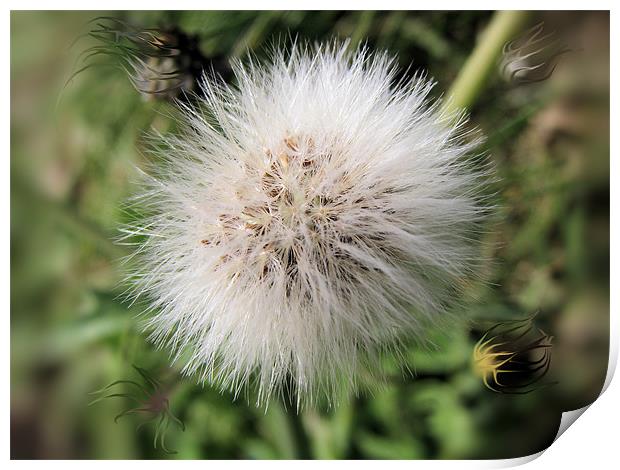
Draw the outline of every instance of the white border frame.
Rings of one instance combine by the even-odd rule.
[[[619,251],[614,242],[618,240],[620,196],[614,182],[618,183],[618,163],[613,157],[618,147],[618,132],[612,132],[610,162],[611,194],[610,233],[610,289],[611,293],[610,314],[611,339],[608,372],[602,394],[593,404],[579,411],[584,412],[577,426],[571,426],[546,450],[534,455],[515,459],[482,461],[385,461],[380,464],[394,468],[505,468],[529,463],[530,468],[546,468],[550,466],[582,466],[587,464],[608,469],[609,463],[616,461],[618,407],[620,400],[620,387],[618,380],[612,381],[617,364],[619,323],[618,319],[620,286],[618,281]],[[180,10],[223,9],[230,10],[243,9],[266,10],[285,9],[333,10],[338,9],[369,10],[428,9],[414,3],[395,0],[371,1],[366,0],[350,1],[265,0],[261,1],[236,0],[203,2],[180,0],[174,2],[157,0],[127,1],[112,0],[94,6],[74,1],[55,2],[51,5],[41,1],[7,1],[10,9],[19,10],[38,9],[95,10],[148,10],[171,9]],[[620,83],[617,58],[618,22],[611,1],[592,0],[580,3],[574,1],[550,2],[525,0],[515,2],[468,1],[466,6],[463,2],[434,0],[431,10],[459,10],[465,6],[469,9],[494,10],[498,9],[553,10],[555,5],[564,10],[610,10],[611,34],[611,83]],[[10,460],[10,382],[9,378],[10,338],[10,232],[5,228],[2,233],[2,257],[3,265],[1,286],[5,308],[3,335],[4,369],[2,393],[2,426],[1,431],[4,459]],[[4,9],[4,28],[5,69],[1,77],[4,93],[3,125],[5,156],[3,160],[1,212],[6,227],[10,218],[10,10]],[[179,465],[198,468],[208,464],[210,468],[248,465],[269,469],[289,467],[292,462],[280,461],[174,461]],[[318,465],[375,469],[375,461],[321,461]],[[114,465],[148,468],[170,466],[170,460],[161,461],[115,462]],[[611,86],[611,129],[619,129],[617,90]],[[47,468],[81,467],[84,463],[77,461],[42,461]],[[10,461],[14,467],[29,467],[39,461]],[[109,461],[89,461],[88,465],[99,469],[109,465]],[[313,461],[297,461],[292,464],[301,468],[317,464]]]

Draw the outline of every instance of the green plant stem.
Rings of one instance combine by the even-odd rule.
[[[476,46],[462,68],[447,95],[447,99],[443,107],[444,111],[448,113],[470,108],[486,85],[492,73],[496,69],[498,59],[506,42],[513,39],[527,21],[530,13],[526,11],[497,11],[486,28],[483,32]]]
[[[297,412],[290,410],[285,410],[286,419],[288,420],[288,425],[295,443],[297,458],[303,460],[307,460],[312,458],[310,448],[309,438],[304,427],[302,420],[302,416],[299,411]]]
[[[360,11],[357,17],[357,22],[355,27],[353,31],[350,36],[350,40],[349,47],[350,50],[355,50],[363,40],[367,37],[368,33],[372,26],[373,20],[376,12],[370,11]]]
[[[262,14],[258,15],[243,37],[236,43],[230,56],[237,58],[241,57],[249,51],[255,51],[259,45],[263,43],[268,36],[271,29],[278,20],[282,13],[278,11],[266,11]]]

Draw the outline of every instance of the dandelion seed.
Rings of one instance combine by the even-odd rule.
[[[236,86],[204,80],[201,109],[182,104],[184,130],[177,135],[162,137],[157,154],[167,162],[153,171],[135,202],[151,212],[146,218],[126,229],[127,236],[140,235],[133,295],[150,299],[148,327],[153,342],[174,352],[174,361],[184,361],[184,372],[238,394],[250,382],[257,386],[257,404],[265,403],[275,392],[295,395],[298,407],[322,396],[334,401],[341,390],[358,387],[361,377],[378,371],[379,356],[387,352],[397,353],[407,341],[425,342],[427,326],[450,323],[449,306],[457,300],[465,280],[474,274],[478,255],[476,237],[487,212],[482,193],[487,170],[476,170],[466,157],[479,143],[464,131],[464,119],[443,114],[427,100],[434,83],[418,75],[409,81],[396,81],[394,59],[362,49],[350,54],[345,46],[294,47],[289,56],[276,52],[271,63],[235,65]]]

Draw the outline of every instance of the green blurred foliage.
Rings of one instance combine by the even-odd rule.
[[[140,306],[122,302],[124,248],[110,242],[128,216],[123,203],[132,193],[136,169],[149,163],[144,136],[151,127],[165,133],[174,127],[172,106],[167,102],[142,99],[119,69],[92,66],[64,85],[76,67],[77,54],[94,43],[86,37],[69,47],[79,35],[87,32],[94,12],[12,12],[11,19],[11,407],[12,456],[16,458],[255,458],[372,458],[385,459],[517,457],[539,451],[553,440],[562,410],[578,408],[597,398],[607,370],[609,306],[609,16],[604,13],[539,13],[536,18],[562,30],[569,28],[583,49],[564,60],[550,79],[537,85],[514,86],[494,77],[472,111],[472,121],[488,136],[485,147],[496,168],[498,217],[486,235],[484,281],[471,285],[457,313],[464,321],[449,332],[432,332],[432,349],[413,347],[403,353],[410,374],[386,359],[387,382],[353,397],[342,397],[339,407],[303,410],[300,414],[275,399],[267,410],[254,407],[252,391],[235,398],[181,376],[179,364],[170,364],[166,352],[153,349],[139,329]],[[353,45],[362,42],[397,54],[401,66],[424,69],[438,80],[437,96],[447,90],[489,19],[490,12],[245,12],[105,12],[144,27],[176,26],[186,33],[197,35],[204,56],[225,61],[246,55],[248,48],[262,58],[276,42],[285,43],[293,38],[316,40],[350,37]],[[523,396],[494,394],[485,388],[469,367],[473,345],[492,322],[536,313],[541,327],[556,338],[550,379],[560,383]],[[165,442],[179,453],[169,456],[153,445],[154,426],[137,429],[141,416],[127,416],[115,423],[113,418],[130,404],[121,399],[107,399],[89,407],[90,393],[118,379],[135,378],[132,363],[149,370],[167,385],[171,410],[185,422],[185,432],[171,425]]]

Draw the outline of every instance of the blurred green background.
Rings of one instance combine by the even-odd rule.
[[[498,68],[472,108],[472,122],[488,136],[485,147],[497,167],[499,218],[487,235],[489,263],[485,268],[485,282],[470,287],[461,315],[473,321],[436,336],[437,351],[410,350],[406,354],[416,378],[399,375],[376,392],[343,399],[338,408],[306,410],[298,415],[274,400],[266,412],[245,399],[199,385],[170,368],[166,352],[155,350],[140,332],[136,318],[141,309],[118,300],[123,288],[119,260],[126,251],[111,242],[126,217],[122,203],[135,191],[136,167],[146,165],[144,134],[151,128],[170,131],[172,107],[166,100],[143,99],[120,69],[95,66],[79,74],[65,88],[65,82],[78,67],[78,53],[96,43],[87,37],[70,43],[93,27],[86,22],[100,15],[115,16],[142,27],[174,27],[197,38],[201,53],[224,69],[229,58],[243,56],[248,47],[260,55],[277,40],[293,36],[306,39],[345,38],[396,53],[401,66],[427,70],[439,82],[435,95],[447,92],[493,12],[245,12],[11,12],[11,453],[13,458],[358,458],[399,459],[436,458],[506,458],[526,455],[544,449],[555,436],[561,411],[582,407],[597,398],[607,371],[609,321],[609,14],[557,12],[533,14],[529,20],[570,39],[572,52],[563,56],[551,77],[539,83],[516,84],[501,79]],[[486,389],[470,367],[472,349],[489,322],[529,315],[538,311],[537,324],[554,337],[552,368],[544,382],[559,382],[524,395],[501,395]],[[166,433],[166,445],[175,455],[154,446],[155,423],[135,428],[146,419],[142,414],[113,418],[132,405],[131,398],[110,398],[89,406],[93,392],[120,378],[144,382],[131,366],[138,365],[162,382],[172,412],[186,423],[184,432],[172,422]],[[129,393],[131,384],[119,384],[112,390]]]

